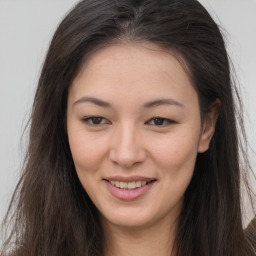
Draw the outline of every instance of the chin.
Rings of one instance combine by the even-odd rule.
[[[140,209],[135,209],[131,207],[130,208],[126,207],[124,208],[126,209],[117,209],[110,211],[101,211],[102,221],[111,225],[117,226],[125,228],[135,228],[144,227],[150,224],[154,218],[156,217],[151,214],[147,212],[144,212]]]
[[[143,207],[138,207],[138,208],[130,206],[124,207],[115,208],[115,210],[105,211],[101,211],[101,213],[103,224],[112,225],[116,227],[134,229],[146,229],[162,223],[170,225],[171,220],[176,220],[180,213],[180,208],[181,210],[180,204],[178,204],[168,211],[165,210],[160,212],[158,207],[149,208]]]

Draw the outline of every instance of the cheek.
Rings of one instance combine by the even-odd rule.
[[[174,134],[168,137],[161,142],[154,144],[156,145],[154,149],[155,160],[160,167],[164,170],[171,176],[180,173],[182,176],[182,172],[193,172],[198,148],[198,142],[199,134],[191,132],[190,134]]]
[[[194,170],[195,163],[197,155],[197,147],[198,141],[194,139],[197,138],[196,135],[197,134],[191,135],[178,136],[178,133],[174,136],[170,136],[156,146],[156,151],[154,152],[154,156],[155,164],[159,170],[159,175],[161,182],[162,180],[161,188],[163,192],[160,197],[160,192],[159,195],[159,202],[166,211],[168,211],[172,208],[177,206],[179,210],[182,204],[182,199],[185,192],[191,180]]]
[[[85,133],[84,129],[75,129],[70,128],[69,133],[69,142],[72,155],[77,175],[83,187],[92,200],[96,201],[95,194],[95,189],[97,184],[101,182],[100,172],[96,171],[101,167],[106,151],[104,145],[105,145],[104,141],[97,139],[89,133]]]
[[[107,144],[106,139],[102,138],[100,139],[89,133],[84,131],[83,129],[77,129],[70,127],[69,132],[69,143],[73,159],[77,172],[86,174],[87,172],[91,172],[95,170],[99,165],[104,157],[106,153],[106,146]]]

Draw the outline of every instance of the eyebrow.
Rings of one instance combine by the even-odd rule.
[[[81,103],[85,103],[87,102],[92,103],[101,107],[105,107],[109,108],[111,107],[110,103],[104,101],[93,97],[83,97],[79,99],[73,103],[73,106],[78,104]]]
[[[173,105],[181,107],[184,107],[184,105],[177,101],[172,99],[168,99],[162,98],[164,99],[158,99],[153,101],[147,102],[144,105],[143,103],[143,108],[150,108],[165,105]],[[105,101],[101,100],[97,98],[91,97],[86,97],[86,96],[79,99],[73,103],[73,106],[81,103],[85,103],[87,102],[92,103],[98,106],[103,107],[111,108],[111,104]]]
[[[167,105],[173,105],[181,107],[184,107],[184,105],[177,101],[172,99],[167,99],[163,98],[165,99],[159,99],[145,103],[143,106],[145,108],[149,108],[158,106]]]

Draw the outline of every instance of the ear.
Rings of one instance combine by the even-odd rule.
[[[205,115],[203,122],[202,129],[201,133],[198,147],[198,151],[199,153],[203,153],[208,150],[209,146],[215,130],[215,126],[217,119],[218,118],[221,106],[221,101],[218,99],[216,99],[211,105],[209,108],[208,112]]]

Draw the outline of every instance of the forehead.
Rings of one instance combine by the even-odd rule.
[[[117,97],[127,99],[131,96],[137,95],[148,97],[161,97],[169,95],[174,96],[182,101],[187,100],[192,97],[198,97],[190,81],[189,77],[177,58],[172,52],[167,52],[152,44],[120,44],[106,47],[99,50],[90,56],[83,65],[78,75],[75,79],[71,87],[70,92],[75,99],[83,94],[93,94],[89,96],[112,97]]]

